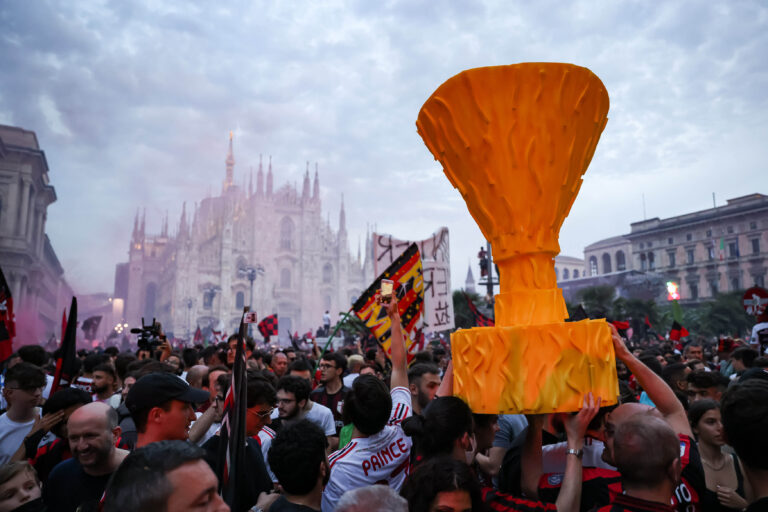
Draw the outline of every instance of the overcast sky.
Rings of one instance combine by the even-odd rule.
[[[611,98],[609,120],[573,209],[560,234],[563,254],[583,257],[584,245],[629,231],[629,223],[643,219],[643,193],[647,217],[664,217],[711,207],[713,191],[719,204],[732,197],[768,190],[768,4],[762,1],[604,2],[292,1],[288,2],[92,1],[73,2],[0,0],[0,122],[35,131],[47,157],[58,200],[48,210],[47,232],[73,286],[78,293],[112,292],[115,262],[125,261],[136,207],[146,207],[148,230],[158,231],[166,208],[175,224],[184,200],[191,202],[220,191],[229,130],[235,133],[236,180],[241,181],[263,153],[273,157],[276,184],[301,182],[306,160],[319,163],[324,214],[337,226],[339,205],[344,192],[352,253],[369,222],[400,238],[423,239],[443,224],[450,228],[454,288],[462,285],[470,260],[477,278],[475,254],[484,240],[462,202],[417,134],[414,124],[421,105],[442,82],[466,68],[531,61],[568,62],[588,67],[603,80]]]

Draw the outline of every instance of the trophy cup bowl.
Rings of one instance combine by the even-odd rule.
[[[495,298],[495,326],[460,330],[452,335],[455,392],[477,413],[541,413],[579,410],[584,394],[590,391],[602,397],[604,405],[617,402],[618,386],[610,329],[604,319],[565,323],[568,313],[554,273],[554,258],[559,252],[558,233],[574,201],[607,120],[609,98],[603,83],[590,70],[570,64],[550,63],[527,63],[466,70],[444,82],[422,106],[416,123],[418,132],[452,184],[460,191],[473,218],[492,245],[500,276],[500,293]]]

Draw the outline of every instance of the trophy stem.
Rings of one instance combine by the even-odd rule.
[[[557,286],[554,264],[554,254],[549,252],[523,254],[497,260],[500,277],[500,294],[496,296],[495,312],[496,316],[496,325],[501,326],[546,324],[563,322],[568,316],[561,290]]]

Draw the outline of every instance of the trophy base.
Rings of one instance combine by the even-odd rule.
[[[602,319],[547,324],[504,327],[482,327],[456,331],[451,335],[454,376],[454,394],[465,400],[474,413],[493,414],[533,414],[576,411],[581,408],[584,394],[591,391],[596,397],[601,396],[603,405],[615,404],[619,395],[614,352],[609,325]]]

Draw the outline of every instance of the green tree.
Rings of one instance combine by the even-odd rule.
[[[586,311],[590,318],[604,318],[609,316],[613,308],[613,304],[615,293],[614,287],[610,286],[596,286],[582,289],[578,295]]]

